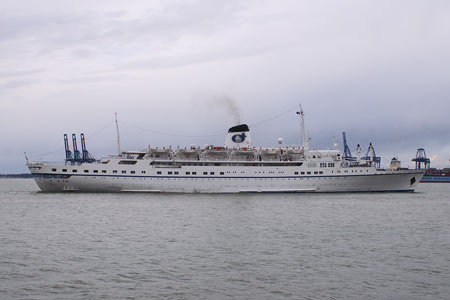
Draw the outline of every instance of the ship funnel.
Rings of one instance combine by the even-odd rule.
[[[232,148],[248,148],[252,147],[251,141],[251,137],[249,131],[248,125],[244,124],[242,124],[230,128],[228,131],[228,135],[227,135],[225,143],[225,147]]]

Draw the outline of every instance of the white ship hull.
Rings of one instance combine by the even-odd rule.
[[[270,193],[287,192],[412,192],[424,174],[424,170],[414,170],[400,169],[399,163],[387,170],[377,168],[379,161],[371,144],[372,154],[360,159],[343,158],[339,150],[310,150],[303,123],[303,112],[300,112],[302,127],[303,147],[293,146],[274,148],[253,148],[248,125],[242,124],[229,128],[224,146],[216,147],[209,144],[203,148],[192,146],[188,149],[150,148],[146,151],[121,152],[118,137],[119,155],[106,158],[102,160],[96,160],[91,157],[85,148],[84,134],[81,135],[82,147],[82,154],[76,149],[76,134],[72,134],[74,154],[69,150],[67,134],[65,137],[66,161],[62,164],[56,164],[33,162],[26,163],[41,190],[45,192],[63,192],[67,191],[86,192],[151,192],[174,193],[254,193],[265,192]]]
[[[34,164],[30,168],[40,189],[45,192],[64,192],[68,191],[87,192],[150,192],[173,193],[233,193],[266,192],[270,193],[283,192],[409,192],[414,190],[425,172],[421,170],[377,170],[373,167],[325,168],[321,171],[300,166],[239,167],[187,166],[173,168],[167,167],[162,168],[150,167],[147,160],[140,164],[118,168],[108,168],[104,165],[97,163],[83,164],[75,166],[68,165]]]

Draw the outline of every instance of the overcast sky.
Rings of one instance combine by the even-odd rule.
[[[278,137],[283,137],[286,144],[300,144],[300,134],[296,106],[301,101],[306,117],[307,130],[313,148],[332,148],[334,136],[342,147],[341,132],[346,131],[352,151],[359,142],[365,150],[371,141],[386,164],[392,156],[398,156],[405,166],[412,166],[411,159],[419,147],[425,148],[435,167],[448,167],[450,155],[450,2],[446,0],[302,1],[236,1],[230,0],[132,1],[1,0],[0,5],[0,173],[26,172],[24,152],[32,159],[63,160],[63,133],[86,133],[88,149],[97,157],[117,153],[114,114],[118,113],[123,149],[135,150],[149,146],[223,144],[227,129],[239,122],[249,123],[254,145],[275,146]]]

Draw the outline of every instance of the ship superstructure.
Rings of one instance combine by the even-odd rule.
[[[42,162],[26,162],[41,190],[47,192],[77,191],[82,192],[163,192],[186,193],[233,193],[274,192],[412,192],[424,174],[424,170],[402,169],[397,165],[388,169],[380,169],[379,162],[371,145],[365,157],[361,157],[358,149],[358,159],[343,157],[339,150],[310,150],[304,124],[303,111],[300,110],[302,146],[256,147],[252,145],[250,130],[246,123],[229,128],[224,145],[219,146],[209,145],[202,147],[192,145],[187,148],[149,148],[144,151],[121,151],[119,137],[118,142],[119,154],[100,159],[93,159],[86,149],[84,135],[82,139],[82,150],[81,155],[76,146],[76,137],[73,136],[73,154],[70,150],[67,137],[65,134],[66,159],[64,163],[58,164]]]

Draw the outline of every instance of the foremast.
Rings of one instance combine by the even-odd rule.
[[[301,130],[302,140],[302,148],[305,150],[309,150],[309,144],[306,132],[304,121],[304,115],[301,104],[299,104],[300,111],[296,113],[300,115]]]

